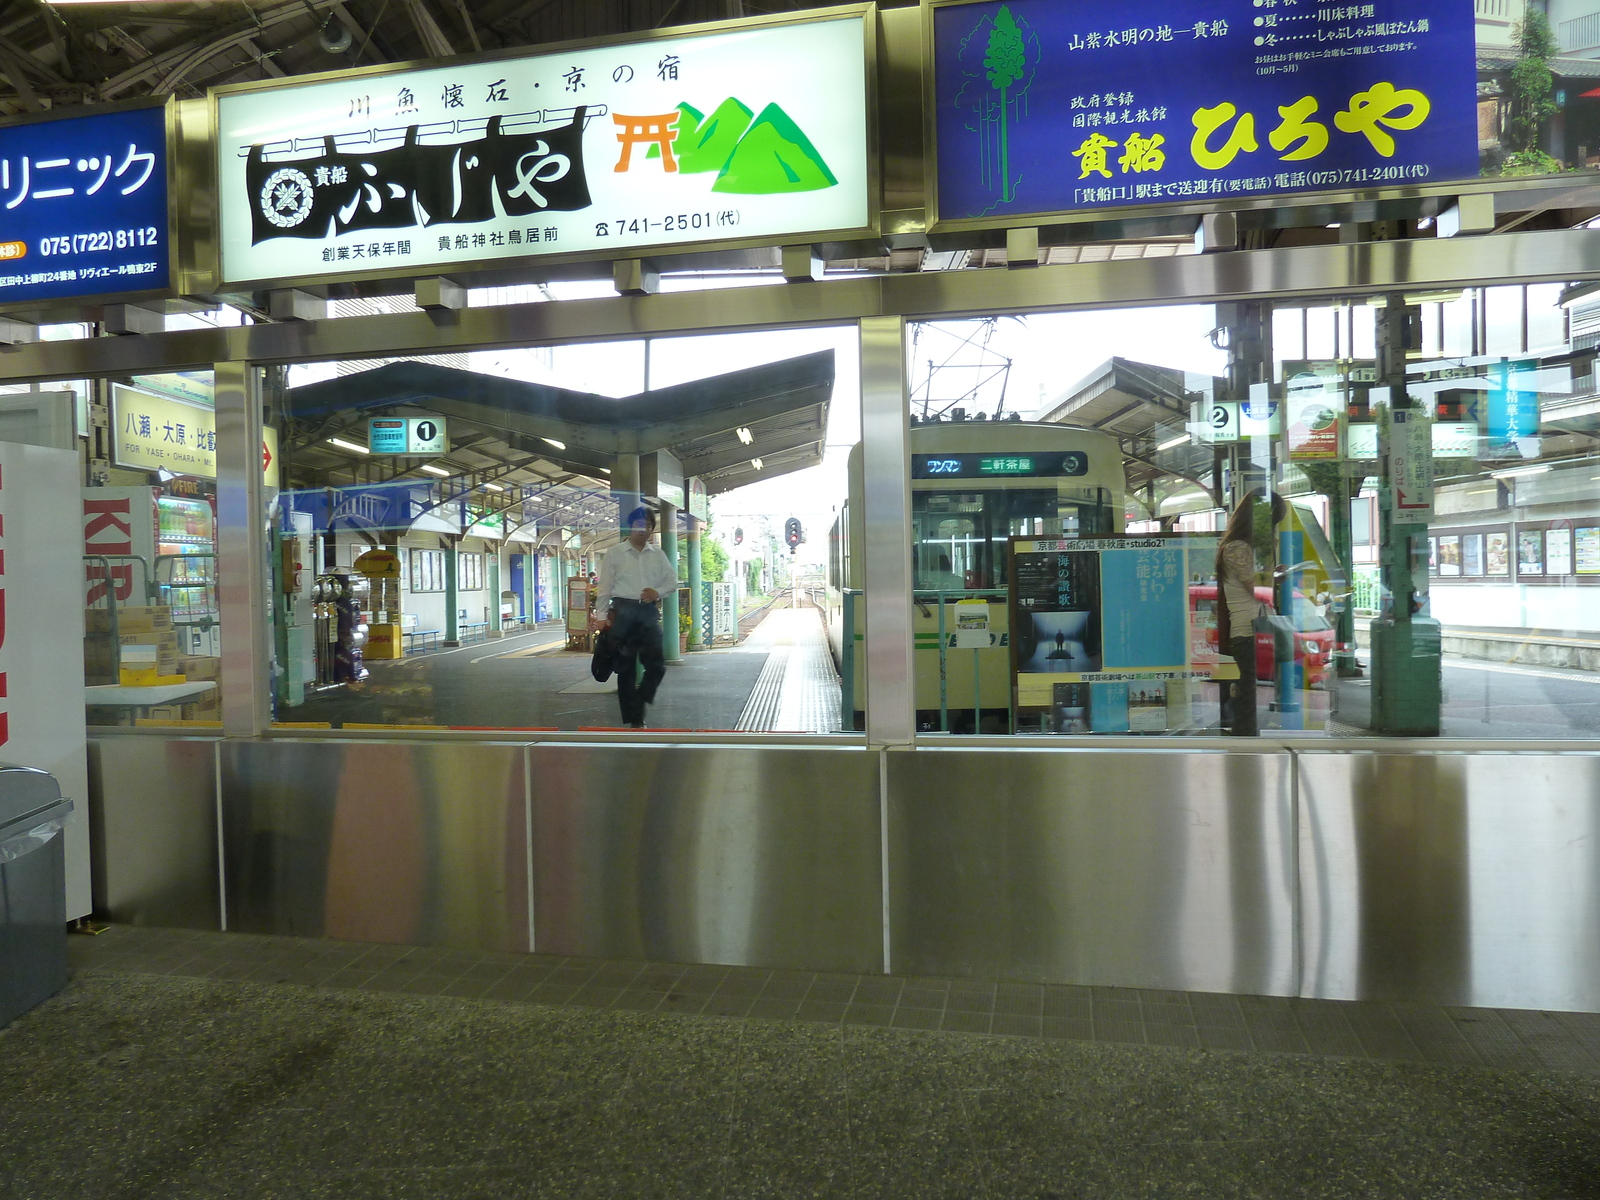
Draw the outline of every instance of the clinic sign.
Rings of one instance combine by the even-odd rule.
[[[216,94],[222,276],[228,282],[422,268],[436,270],[522,258],[754,238],[781,238],[870,229],[867,48],[874,31],[862,13],[832,19],[782,22],[747,28],[382,74],[369,73],[310,83],[223,89]]]
[[[168,205],[167,109],[157,106],[22,123],[0,128],[0,304],[98,297],[170,287],[170,247]]]
[[[1136,0],[1112,6],[1041,0],[941,4],[933,11],[938,212],[941,221],[1420,183],[1478,175],[1474,8],[1463,0],[1387,0],[1342,5],[1295,0]]]

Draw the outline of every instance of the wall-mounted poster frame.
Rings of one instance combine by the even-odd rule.
[[[874,236],[879,226],[875,4],[853,5],[477,55],[218,88],[210,92],[220,229],[212,269],[219,286],[310,285],[322,280],[405,278],[425,274],[471,275],[520,265],[788,244],[842,243]]]

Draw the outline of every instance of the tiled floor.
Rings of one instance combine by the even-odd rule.
[[[970,980],[835,974],[473,952],[375,944],[114,926],[97,937],[72,939],[75,961],[83,967],[209,978],[634,1011],[829,1023],[1124,1044],[1332,1056],[1527,1070],[1553,1070],[1600,1074],[1600,1014],[1458,1008]]]
[[[1600,1101],[1596,1017],[1325,1004],[1211,996],[496,956],[288,939],[116,929],[73,942],[76,976],[63,992],[0,1032],[0,1200],[210,1200],[517,1200],[538,1197],[857,1197],[1013,1200],[1329,1197],[1572,1200],[1600,1197]]]

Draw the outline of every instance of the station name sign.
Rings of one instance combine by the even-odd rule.
[[[870,223],[866,16],[770,24],[741,29],[298,84],[223,89],[216,94],[222,278],[231,283],[409,269],[444,270],[524,258],[756,238],[786,238],[866,230]]]
[[[0,305],[34,301],[78,300],[163,289],[170,287],[167,127],[166,107],[158,106],[21,123],[0,128]]]
[[[940,5],[933,12],[939,220],[947,221],[1397,185],[1475,177],[1478,173],[1474,8],[1463,0],[1381,0],[1344,4],[1291,0],[1137,0],[1109,7],[1041,0]]]

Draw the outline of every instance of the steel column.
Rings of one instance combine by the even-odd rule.
[[[222,651],[222,713],[224,733],[231,737],[254,737],[266,731],[272,721],[268,685],[272,676],[269,642],[271,623],[268,607],[267,522],[261,449],[263,442],[259,368],[241,361],[214,363],[216,429],[219,596]]]

